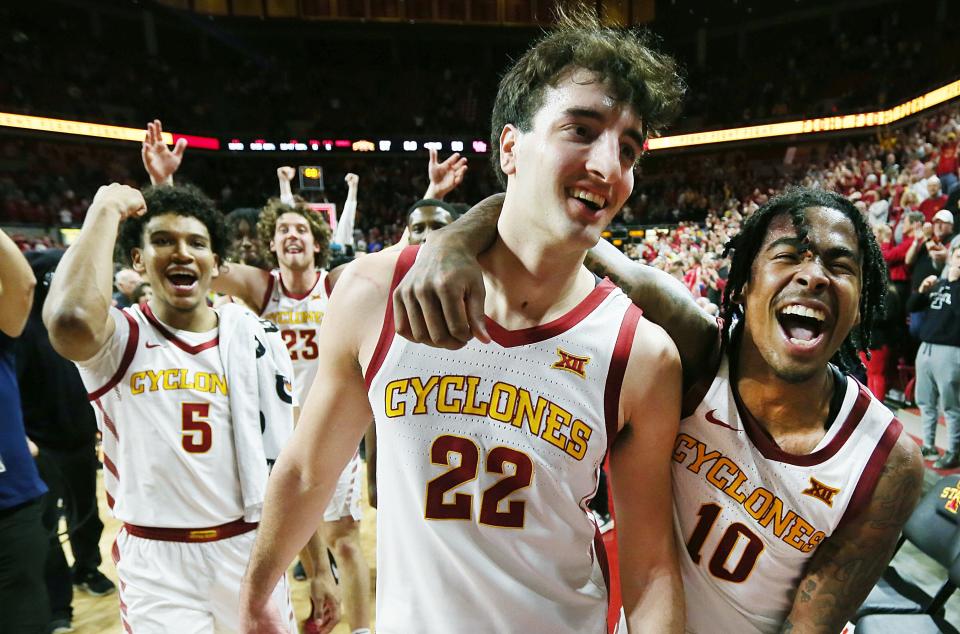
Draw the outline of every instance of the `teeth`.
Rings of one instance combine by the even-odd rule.
[[[792,304],[781,310],[781,314],[791,314],[809,318],[812,318],[822,322],[825,321],[826,316],[824,312],[819,310],[808,307],[798,304]]]
[[[604,207],[606,202],[606,198],[579,188],[574,188],[570,191],[572,196],[592,203],[596,205],[600,208]]]

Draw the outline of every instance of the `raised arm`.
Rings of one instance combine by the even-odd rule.
[[[279,614],[271,614],[268,599],[280,576],[322,520],[324,509],[334,490],[338,476],[354,453],[373,416],[367,396],[360,358],[370,356],[384,313],[395,256],[378,254],[363,258],[348,269],[342,286],[332,298],[320,328],[317,343],[325,365],[310,391],[291,441],[287,444],[272,471],[259,530],[241,592],[242,631],[262,633],[287,632]]]
[[[661,328],[642,318],[636,332],[621,391],[621,431],[611,451],[611,483],[616,511],[618,547],[623,605],[629,632],[684,632],[684,597],[673,527],[671,475],[672,452],[680,418],[681,386],[680,360],[676,348]]]
[[[294,197],[292,191],[291,182],[296,174],[296,170],[292,167],[288,166],[282,166],[277,169],[278,182],[281,202],[290,205],[294,204]]]
[[[144,167],[148,174],[153,185],[173,185],[173,176],[180,167],[187,144],[186,139],[178,139],[172,150],[162,141],[162,122],[156,118],[153,122],[147,124],[147,128],[142,146],[141,155]]]
[[[109,315],[113,286],[113,255],[120,222],[126,218],[141,215],[146,211],[146,205],[141,192],[130,187],[114,183],[100,187],[88,211],[77,240],[66,252],[59,264],[43,308],[42,317],[49,333],[51,343],[59,354],[72,361],[84,361],[92,357],[114,332],[115,325]]]
[[[19,248],[7,234],[0,230],[0,331],[12,338],[18,337],[25,327],[32,305],[36,280],[31,268]]]
[[[359,176],[353,173],[348,173],[344,179],[348,187],[348,192],[339,221],[330,242],[338,243],[342,245],[353,245],[353,233],[355,225],[357,206],[357,199]]]
[[[882,574],[893,555],[901,531],[921,495],[923,482],[923,463],[917,446],[903,432],[888,458],[869,504],[862,515],[838,530],[819,546],[799,584],[791,611],[781,631],[798,634],[837,634],[855,615],[856,611]]]

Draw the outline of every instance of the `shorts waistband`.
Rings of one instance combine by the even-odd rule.
[[[218,526],[204,528],[168,528],[146,527],[124,523],[124,529],[131,535],[146,539],[165,541],[195,543],[216,541],[247,533],[257,528],[258,523],[249,523],[240,519]]]

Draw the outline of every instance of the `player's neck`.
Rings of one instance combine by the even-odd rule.
[[[585,251],[560,248],[537,240],[536,236],[522,233],[506,226],[498,228],[498,239],[480,258],[487,290],[485,305],[485,313],[503,327],[512,330],[543,324],[563,315],[585,298],[594,287],[594,278],[583,266]]]
[[[792,382],[779,377],[748,338],[743,338],[737,351],[736,376],[730,378],[735,381],[741,401],[750,413],[784,449],[789,450],[780,440],[795,434],[813,433],[819,439],[822,435],[829,412],[834,383],[830,369],[826,366],[803,381]]]
[[[218,317],[216,311],[203,302],[192,310],[179,310],[155,298],[149,302],[150,310],[159,321],[173,329],[191,332],[205,332],[216,328],[218,324]]]
[[[295,295],[301,295],[306,293],[313,289],[320,274],[318,270],[312,267],[306,268],[302,270],[296,270],[282,266],[280,268],[280,274],[284,289],[288,292]]]

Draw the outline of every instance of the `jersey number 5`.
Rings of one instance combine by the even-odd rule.
[[[188,453],[206,453],[212,447],[212,429],[208,421],[210,405],[209,403],[182,403],[182,446]]]
[[[431,461],[434,465],[450,466],[450,453],[457,453],[460,457],[460,463],[427,483],[425,513],[426,519],[441,520],[472,520],[472,495],[455,492],[452,502],[444,502],[444,495],[453,488],[477,478],[480,458],[480,448],[471,440],[463,437],[444,435],[435,439],[430,449]],[[479,523],[487,525],[508,528],[524,528],[525,501],[519,500],[508,501],[506,511],[499,510],[500,503],[514,492],[530,485],[533,475],[533,464],[529,457],[517,450],[501,446],[491,449],[486,458],[486,473],[504,474],[506,463],[514,465],[514,474],[502,478],[483,492],[480,506]]]

